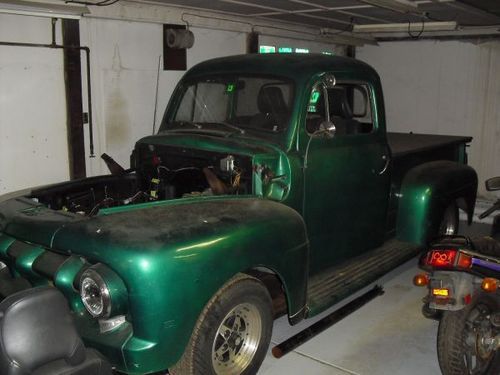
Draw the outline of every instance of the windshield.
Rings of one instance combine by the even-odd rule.
[[[176,100],[177,106],[170,114],[163,119],[160,131],[164,131],[176,129],[215,130],[244,134],[250,132],[254,136],[273,138],[276,134],[284,132],[288,126],[292,109],[293,91],[293,83],[284,79],[265,77],[228,76],[203,78],[193,81],[187,81],[181,86],[180,95],[180,100]]]

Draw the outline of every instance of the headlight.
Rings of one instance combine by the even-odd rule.
[[[113,270],[101,263],[97,263],[84,271],[80,279],[80,294],[82,302],[89,313],[95,318],[106,319],[122,315],[126,315],[128,308],[128,296],[127,289],[121,278]]]
[[[94,317],[109,317],[111,310],[111,302],[110,293],[108,287],[101,276],[97,272],[92,269],[88,269],[82,274],[80,292],[81,298],[84,305],[90,314]]]

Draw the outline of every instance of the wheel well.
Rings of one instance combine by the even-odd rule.
[[[284,286],[278,275],[272,270],[268,268],[264,267],[258,267],[245,271],[244,273],[254,277],[261,281],[267,289],[272,299],[273,307],[273,311],[274,319],[286,315],[288,312],[287,300]]]

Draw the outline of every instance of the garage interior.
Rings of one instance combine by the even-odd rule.
[[[477,203],[473,226],[468,228],[462,215],[461,234],[487,234],[490,221],[477,218],[497,197],[484,189],[486,178],[500,175],[500,50],[500,3],[495,0],[150,0],[90,0],[86,1],[9,0],[0,2],[0,196],[24,188],[109,173],[107,165],[99,156],[105,153],[127,168],[135,141],[156,131],[175,86],[188,69],[207,59],[247,53],[319,53],[356,58],[373,66],[380,75],[384,92],[388,132],[440,134],[474,137],[468,151],[468,163],[477,171],[479,182]],[[420,312],[423,291],[412,286],[412,278],[417,272],[417,260],[413,259],[376,282],[386,290],[384,295],[279,360],[269,352],[259,372],[263,375],[298,374],[412,375],[440,373],[435,350],[437,322],[425,319]],[[189,29],[194,35],[194,45],[176,56],[166,45],[166,31],[170,28]],[[277,344],[344,304],[345,300],[318,317],[291,327],[284,316],[275,322],[272,343]]]

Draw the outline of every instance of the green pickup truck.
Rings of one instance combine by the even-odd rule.
[[[0,203],[0,298],[24,289],[49,284],[58,288],[69,301],[79,333],[86,344],[100,351],[121,373],[142,374],[169,369],[171,374],[255,374],[268,350],[274,316],[286,314],[291,324],[310,318],[349,296],[417,254],[426,241],[439,234],[457,231],[459,207],[472,219],[477,187],[476,171],[466,165],[468,137],[387,133],[381,82],[374,68],[354,59],[321,55],[275,55],[239,55],[202,62],[188,71],[175,89],[157,134],[140,139],[132,152],[130,169],[113,168],[114,173],[25,191]]]

